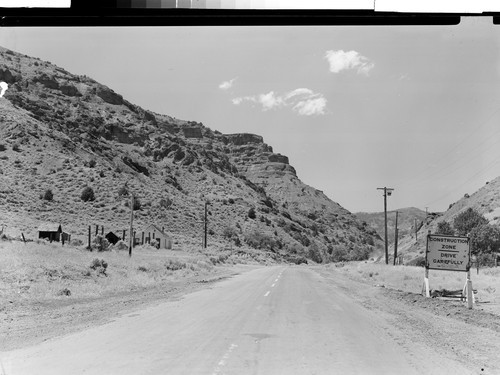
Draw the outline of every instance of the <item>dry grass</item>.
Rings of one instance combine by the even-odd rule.
[[[383,264],[368,262],[352,262],[345,263],[343,267],[336,267],[332,264],[326,267],[336,269],[352,278],[377,285],[383,285],[387,287],[413,293],[421,293],[424,276],[424,268],[407,266],[388,266]],[[477,296],[479,301],[487,304],[500,314],[500,267],[496,268],[481,268],[478,275],[475,269],[471,271],[471,277],[473,288],[478,291]],[[429,277],[430,289],[440,289],[457,290],[463,288],[466,280],[466,273],[462,272],[440,271],[430,270]]]
[[[16,241],[0,241],[0,301],[28,300],[35,302],[41,302],[53,299],[98,297],[147,287],[156,286],[188,276],[208,274],[212,271],[214,266],[208,257],[200,253],[161,251],[153,249],[148,246],[135,248],[132,257],[128,257],[128,251],[89,252],[82,249],[54,244],[31,242],[26,244]],[[108,266],[103,274],[103,269],[91,269],[91,264],[96,258],[105,260]]]

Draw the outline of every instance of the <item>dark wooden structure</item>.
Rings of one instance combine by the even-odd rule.
[[[62,240],[63,234],[62,228],[60,224],[59,224],[47,222],[41,224],[38,229],[39,237],[37,238],[42,239],[47,239],[51,242],[55,241],[58,242]],[[67,237],[65,236],[64,240],[67,240]]]
[[[107,233],[105,237],[108,241],[110,243],[114,245],[119,241],[121,240],[121,238],[117,236],[117,235],[110,231],[111,232]]]

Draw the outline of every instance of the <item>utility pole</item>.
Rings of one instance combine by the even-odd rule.
[[[419,242],[418,241],[417,236],[418,235],[417,220],[418,219],[414,218],[415,235],[415,243]]]
[[[204,220],[204,247],[206,250],[207,246],[207,207],[208,203],[209,202],[205,201],[205,205]]]
[[[399,212],[397,210],[396,212],[395,231],[395,235],[394,252],[394,256],[393,265],[396,265],[397,254],[398,242],[398,216]]]
[[[131,210],[130,223],[130,229],[129,248],[129,257],[133,256],[132,255],[132,248],[134,244],[133,242],[134,242],[133,224],[133,220],[134,200],[134,196],[131,192],[131,199],[130,206]]]
[[[384,187],[382,188],[377,188],[377,190],[383,190],[384,192],[383,197],[384,195],[384,209],[385,229],[385,263],[388,264],[388,240],[387,219],[387,196],[392,194],[393,188],[390,188]]]

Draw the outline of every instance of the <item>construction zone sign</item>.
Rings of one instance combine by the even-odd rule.
[[[460,271],[467,272],[470,267],[470,238],[462,236],[450,236],[444,235],[428,234],[427,238],[426,261],[426,268],[438,270]]]

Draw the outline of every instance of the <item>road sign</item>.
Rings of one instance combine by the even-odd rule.
[[[428,234],[427,239],[426,262],[426,268],[438,270],[461,271],[467,272],[470,267],[470,238],[463,236],[450,236],[444,235]]]

